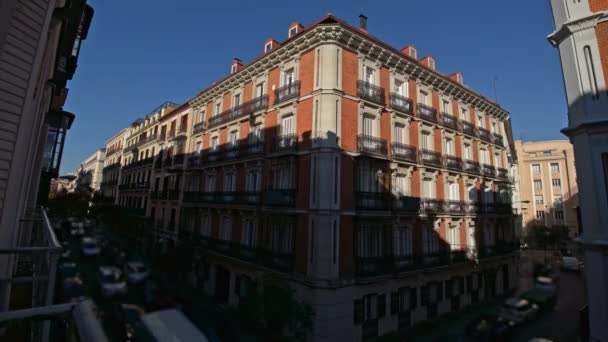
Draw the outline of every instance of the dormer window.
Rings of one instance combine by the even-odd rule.
[[[299,27],[295,26],[291,28],[290,29],[288,35],[289,38],[291,38],[295,36],[298,32],[297,28]]]
[[[435,62],[433,58],[429,58],[428,63],[429,68],[435,70]]]
[[[231,74],[236,72],[237,70],[237,65],[235,64],[234,63],[231,67]]]
[[[459,73],[458,75],[457,73],[457,82],[461,84],[463,84],[463,75]]]
[[[265,46],[264,48],[264,52],[266,53],[270,51],[272,48],[272,42],[268,42]]]
[[[417,52],[415,48],[413,47],[411,47],[410,50],[410,57],[415,58],[413,59],[417,59]]]

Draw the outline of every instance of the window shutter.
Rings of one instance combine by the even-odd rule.
[[[391,301],[390,307],[391,315],[394,315],[398,313],[399,311],[399,293],[397,292],[392,292],[391,295],[390,299]]]
[[[357,325],[361,324],[363,320],[363,301],[364,300],[360,299],[354,301],[354,324]]]
[[[411,288],[410,291],[410,309],[413,309],[417,307],[417,288]]]
[[[382,294],[377,297],[377,312],[378,310],[377,316],[378,318],[383,317],[385,316],[386,312],[386,295],[384,294]]]

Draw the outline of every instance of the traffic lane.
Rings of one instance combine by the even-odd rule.
[[[516,341],[527,341],[532,338],[537,337],[542,337],[557,341],[576,341],[579,330],[579,310],[587,303],[586,294],[586,290],[582,273],[562,271],[560,275],[558,294],[558,298],[555,310],[543,314],[535,320],[522,327],[516,335]]]

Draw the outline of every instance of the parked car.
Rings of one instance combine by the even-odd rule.
[[[124,272],[126,275],[127,281],[131,284],[137,284],[141,283],[149,276],[149,272],[144,263],[137,261],[126,262],[123,268]]]
[[[508,341],[513,330],[514,322],[506,321],[495,315],[491,314],[482,314],[468,323],[465,328],[465,334],[477,341],[491,342],[498,341]]]
[[[542,276],[538,276],[535,280],[535,288],[541,289],[550,292],[557,294],[557,286],[553,278],[549,277]]]
[[[561,265],[562,269],[572,271],[576,271],[576,272],[580,271],[582,267],[582,263],[575,257],[571,256],[563,256],[561,260]]]
[[[79,273],[77,268],[77,264],[73,262],[64,262],[58,265],[59,276],[62,281],[66,279],[79,277]]]
[[[500,315],[504,320],[513,322],[516,324],[520,324],[531,319],[535,317],[538,312],[539,308],[537,304],[531,304],[528,300],[521,298],[515,298],[509,298],[503,305]]]
[[[124,278],[120,269],[116,267],[112,266],[103,266],[99,268],[97,277],[101,292],[104,297],[111,297],[119,295],[126,295],[128,291],[127,284]]]
[[[71,277],[73,278],[68,278],[63,281],[62,285],[62,302],[76,302],[81,300],[85,298],[85,288],[82,281],[79,277]]]
[[[86,256],[97,256],[100,252],[100,247],[95,239],[88,237],[84,237],[82,240],[82,244],[81,248],[82,250],[82,254]]]

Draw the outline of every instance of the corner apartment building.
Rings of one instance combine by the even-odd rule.
[[[515,144],[519,162],[520,185],[523,221],[524,226],[536,225],[553,226],[568,226],[571,236],[577,236],[579,231],[577,215],[578,205],[578,189],[576,183],[576,171],[574,165],[574,149],[568,140],[559,140],[532,142],[524,142],[516,139]]]
[[[300,298],[311,304],[316,312],[311,341],[362,340],[400,330],[510,290],[516,286],[518,262],[517,245],[513,227],[509,170],[515,157],[508,111],[464,85],[462,74],[445,75],[437,71],[433,56],[419,57],[414,45],[398,50],[368,34],[365,16],[358,28],[330,15],[307,27],[296,23],[287,28],[288,38],[282,42],[269,38],[262,46],[263,54],[245,66],[236,58],[230,66],[230,74],[199,93],[189,103],[191,113],[185,139],[188,154],[183,172],[178,168],[156,174],[150,213],[160,225],[160,232],[200,252],[192,266],[204,290],[222,302],[237,304],[261,273],[275,273],[289,280]],[[178,140],[169,151],[163,146],[163,169],[167,154],[177,157],[182,153]],[[179,222],[178,232],[173,230],[172,222]]]
[[[104,164],[106,155],[106,150],[103,148],[96,151],[85,159],[79,166],[75,172],[77,177],[76,182],[76,187],[83,189],[90,188],[95,192],[100,190],[102,180]]]
[[[576,1],[550,0],[555,24],[555,31],[548,36],[549,42],[559,49],[568,108],[568,126],[561,131],[569,137],[573,145],[576,158],[577,179],[579,194],[581,223],[584,228],[579,240],[585,251],[585,264],[587,284],[589,324],[589,337],[591,341],[608,341],[608,276],[608,141],[606,112],[608,111],[608,2],[603,0],[580,0]]]
[[[102,196],[112,200],[113,203],[117,203],[118,197],[118,185],[121,172],[122,160],[122,151],[125,144],[126,137],[129,132],[129,128],[124,128],[106,141],[105,147],[106,153],[106,157],[104,162],[104,166],[102,170],[102,177],[100,187],[100,192]]]

